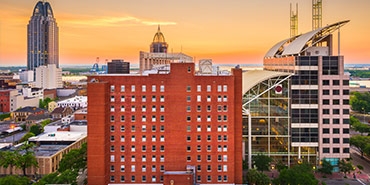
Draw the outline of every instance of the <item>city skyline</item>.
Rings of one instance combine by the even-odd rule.
[[[227,2],[221,1],[201,1],[174,2],[165,0],[153,2],[149,1],[124,2],[113,0],[103,2],[94,0],[89,2],[89,6],[86,6],[86,2],[63,1],[49,0],[59,27],[60,55],[60,64],[95,64],[96,57],[100,57],[100,64],[104,64],[106,59],[121,59],[137,64],[139,60],[139,51],[149,51],[149,47],[158,26],[161,25],[161,29],[169,46],[167,52],[183,52],[192,56],[196,60],[210,58],[216,63],[261,64],[265,54],[273,45],[289,36],[289,4],[299,3],[299,28],[298,33],[304,33],[311,30],[311,0],[279,1],[270,0],[261,2],[256,0]],[[344,0],[333,1],[323,0],[323,26],[342,20],[350,20],[349,24],[341,30],[341,55],[345,55],[345,63],[368,63],[370,59],[370,53],[366,43],[370,42],[370,37],[365,32],[370,28],[370,24],[363,24],[370,21],[369,2],[365,0],[357,0],[355,4]],[[27,23],[32,15],[32,11],[37,1],[17,0],[19,1],[2,0],[0,15],[0,66],[15,65],[27,65]]]

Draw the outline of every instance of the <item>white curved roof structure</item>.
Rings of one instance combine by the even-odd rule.
[[[289,76],[293,74],[289,73],[281,72],[262,70],[253,70],[245,72],[244,72],[242,77],[243,79],[242,89],[242,93],[244,94],[253,87],[257,85],[257,84],[269,79],[276,77],[283,76]]]
[[[309,47],[314,46],[318,43],[319,43],[323,40],[333,32],[343,26],[350,21],[348,20],[344,20],[346,21],[342,21],[329,25],[325,26],[325,27],[314,30],[307,33],[303,34],[281,41],[276,44],[266,53],[265,58],[276,57],[285,56],[298,55],[302,53],[308,49]]]

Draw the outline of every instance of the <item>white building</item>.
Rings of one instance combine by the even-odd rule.
[[[55,64],[49,64],[46,66],[40,66],[36,68],[36,87],[42,88],[45,89],[52,89],[61,88],[63,87],[62,78],[62,70],[61,68],[57,68]]]
[[[34,80],[34,72],[31,70],[25,70],[27,71],[23,71],[19,72],[20,80],[23,82],[30,82]]]
[[[57,102],[59,108],[60,107],[69,107],[73,109],[74,110],[85,108],[87,107],[87,96],[75,96],[75,97],[61,101]]]

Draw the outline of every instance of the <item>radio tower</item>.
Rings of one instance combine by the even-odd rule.
[[[298,3],[296,4],[296,8],[295,13],[292,9],[292,4],[290,4],[290,37],[293,37],[297,35],[298,33]]]
[[[312,0],[312,30],[315,30],[322,27],[322,0]]]

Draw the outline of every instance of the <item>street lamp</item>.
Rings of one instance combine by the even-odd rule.
[[[14,133],[15,125],[11,125],[10,128],[11,128],[13,132],[12,131],[13,138],[12,136],[13,140],[12,142],[14,145]]]

